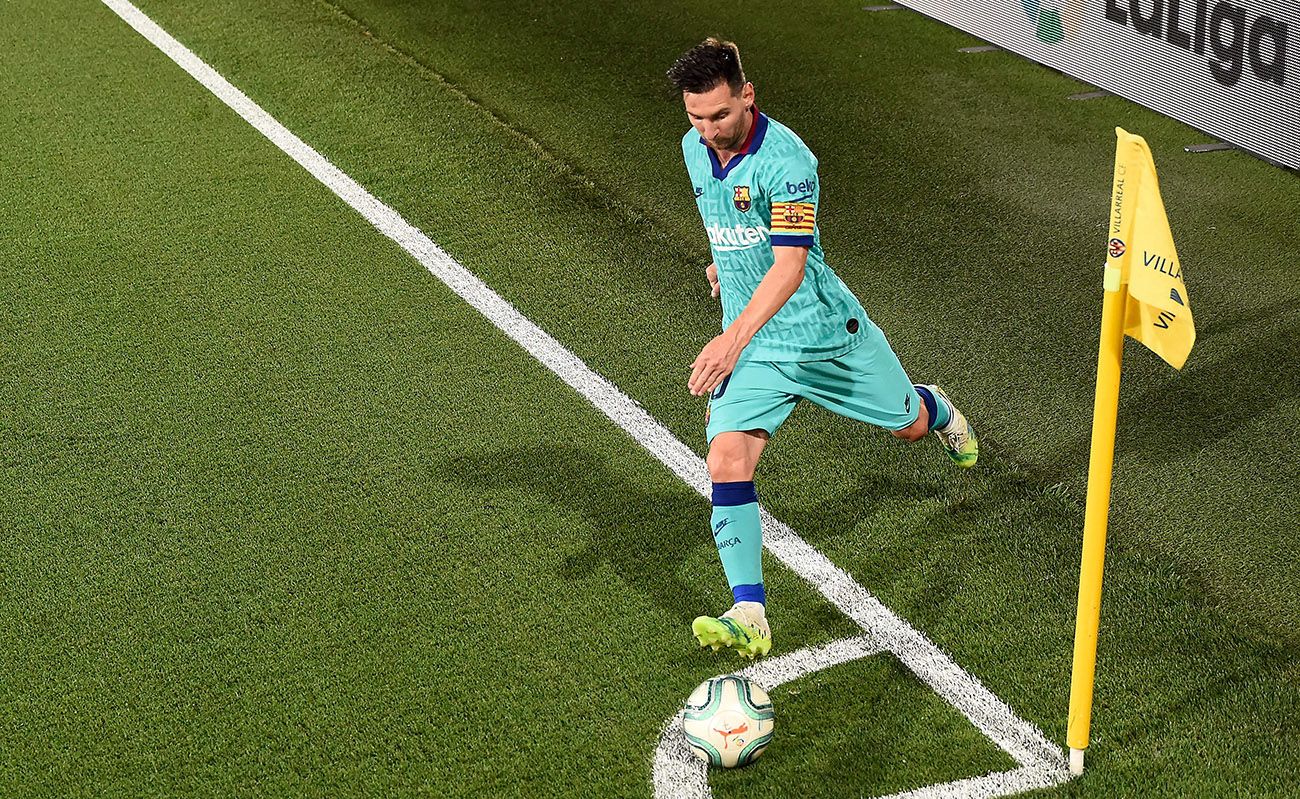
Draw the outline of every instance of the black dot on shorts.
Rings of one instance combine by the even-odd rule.
[[[850,318],[846,324],[846,328],[848,333],[853,334],[857,334],[859,327],[859,321],[855,318]]]

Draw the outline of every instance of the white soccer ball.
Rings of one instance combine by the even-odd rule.
[[[729,768],[746,765],[759,757],[772,739],[774,724],[774,709],[768,694],[760,687],[747,679],[733,675],[711,678],[699,685],[686,701],[683,717],[683,724],[687,742],[696,755],[711,765]]]

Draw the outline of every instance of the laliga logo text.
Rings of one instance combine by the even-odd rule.
[[[1251,15],[1243,6],[1220,0],[1200,0],[1180,6],[1178,2],[1150,1],[1149,12],[1144,9],[1142,0],[1105,0],[1105,18],[1121,26],[1131,25],[1138,32],[1200,55],[1210,53],[1209,68],[1216,82],[1230,87],[1240,80],[1248,61],[1251,73],[1261,81],[1282,85],[1286,77],[1286,59],[1289,31],[1288,23],[1265,14]]]

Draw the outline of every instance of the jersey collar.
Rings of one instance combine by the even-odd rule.
[[[768,126],[768,118],[756,106],[753,106],[754,122],[751,126],[745,142],[739,152],[731,158],[725,167],[721,165],[716,153],[707,143],[704,138],[700,137],[699,142],[707,149],[712,168],[712,176],[719,180],[725,179],[728,175],[747,155],[758,151],[764,139]]]

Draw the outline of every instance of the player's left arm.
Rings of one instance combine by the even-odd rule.
[[[763,182],[765,193],[770,199],[770,232],[774,262],[756,288],[747,306],[725,331],[707,344],[693,363],[688,388],[696,397],[710,392],[732,372],[743,350],[754,336],[785,304],[802,284],[809,252],[815,241],[815,226],[819,192],[816,158],[807,149],[787,155],[779,166],[766,176]]]
[[[689,391],[697,397],[710,392],[732,372],[741,354],[752,338],[785,304],[795,293],[803,281],[809,248],[804,246],[773,246],[774,262],[756,288],[748,304],[726,330],[707,344],[691,365],[692,371],[688,384]]]

